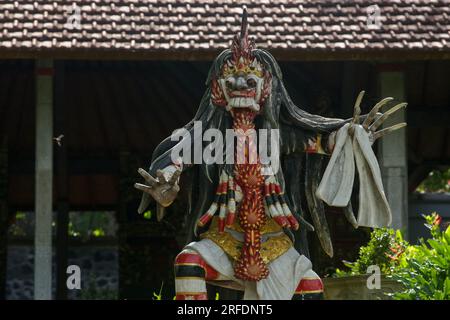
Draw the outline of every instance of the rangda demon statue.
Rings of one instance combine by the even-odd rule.
[[[363,92],[356,99],[354,117],[348,120],[326,118],[308,113],[294,105],[285,88],[279,66],[271,54],[264,50],[255,48],[254,42],[248,36],[247,16],[244,10],[240,34],[235,36],[231,48],[223,51],[214,61],[207,80],[207,88],[194,119],[184,127],[186,133],[176,140],[170,137],[163,141],[154,152],[149,171],[138,169],[147,183],[134,185],[144,193],[138,212],[144,212],[152,197],[157,201],[158,217],[162,217],[165,209],[178,195],[180,174],[191,174],[185,186],[189,190],[190,208],[188,226],[200,240],[189,243],[175,260],[176,299],[206,299],[206,282],[244,290],[244,299],[283,299],[320,297],[323,287],[320,277],[312,270],[306,238],[306,231],[316,231],[323,248],[328,255],[334,255],[324,211],[324,202],[331,206],[342,207],[346,218],[355,226],[382,227],[390,224],[391,214],[383,189],[379,167],[371,146],[375,140],[388,132],[403,127],[404,123],[383,130],[375,131],[388,116],[407,104],[399,104],[383,114],[378,112],[391,98],[382,99],[367,116],[360,116],[360,104]],[[236,145],[232,144],[232,161],[205,162],[193,164],[186,160],[186,149],[194,149],[194,142],[201,140],[199,136],[209,129],[217,129],[225,136],[228,128],[238,132]],[[259,155],[250,158],[258,147],[247,133],[267,129],[269,139],[277,144],[267,147],[280,165],[275,167],[274,162],[264,163]],[[359,212],[357,220],[353,213],[350,201],[356,169],[359,176]],[[185,146],[183,158],[174,158],[173,153]],[[195,132],[196,122],[201,124],[201,133]],[[307,221],[305,212],[309,212],[312,224]],[[242,150],[242,161],[235,161]],[[306,198],[306,209],[301,205]]]

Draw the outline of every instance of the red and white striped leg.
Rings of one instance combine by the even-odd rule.
[[[219,276],[218,272],[208,265],[200,255],[195,250],[185,249],[176,257],[174,266],[175,268],[175,276],[176,300],[207,300],[206,280],[217,280]]]

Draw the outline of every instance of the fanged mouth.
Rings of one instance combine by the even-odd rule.
[[[229,93],[229,97],[255,97],[256,95],[256,94],[255,90],[246,90],[242,91],[234,90],[236,91],[232,91]]]
[[[260,108],[259,104],[256,101],[255,96],[255,92],[253,91],[234,91],[229,94],[229,96],[228,103],[225,110],[229,111],[233,108],[248,108],[256,112],[259,112]]]
[[[260,108],[259,103],[258,105],[253,97],[232,97],[234,98],[230,98],[226,107],[226,110],[229,111],[233,108],[248,108],[256,112],[259,112]]]
[[[229,88],[234,85],[227,84],[225,79],[219,79],[219,84],[221,88],[225,98],[226,102],[226,110],[230,111],[234,108],[247,108],[257,113],[260,111],[260,106],[259,104],[261,96],[262,85],[263,83],[262,79],[258,79],[254,81],[253,85],[249,88],[237,89],[239,88]]]

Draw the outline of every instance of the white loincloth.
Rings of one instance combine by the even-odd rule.
[[[230,259],[224,251],[212,241],[208,239],[204,239],[198,242],[193,242],[187,245],[186,248],[197,251],[208,264],[227,279],[235,281],[245,288],[244,295],[244,300],[290,300],[294,294],[299,283],[306,273],[311,274],[312,270],[312,265],[309,259],[299,253],[292,247],[282,255],[268,264],[269,272],[268,278],[261,280],[257,282],[240,280],[235,278],[233,266]]]
[[[359,226],[363,226],[375,228],[390,226],[392,220],[390,208],[385,195],[381,177],[380,169],[375,155],[372,149],[368,134],[361,125],[355,125],[354,136],[352,140],[348,132],[350,124],[347,124],[337,131],[335,147],[316,193],[317,197],[322,200],[330,206],[341,207],[347,206],[350,200],[355,176],[355,160],[359,178],[359,205],[357,222]]]

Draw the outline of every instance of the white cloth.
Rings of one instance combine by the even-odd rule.
[[[369,139],[369,135],[361,125],[354,125],[354,134],[353,141],[348,133],[350,124],[347,124],[337,131],[335,147],[316,193],[317,197],[322,200],[330,206],[341,207],[347,206],[350,200],[355,176],[355,160],[358,172],[360,185],[359,194],[358,225],[375,228],[385,227],[390,225],[392,220],[390,208],[385,195],[381,177],[380,169]]]
[[[282,255],[268,264],[269,274],[267,278],[257,282],[249,281],[245,281],[235,278],[233,266],[230,259],[224,251],[212,241],[208,239],[204,239],[198,242],[192,242],[185,248],[197,251],[207,263],[223,276],[240,284],[244,289],[244,300],[290,300],[294,294],[297,287],[300,281],[306,274],[310,275],[312,272],[312,265],[309,259],[299,253],[292,247]]]

